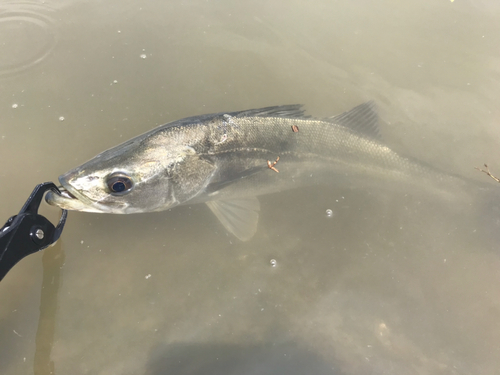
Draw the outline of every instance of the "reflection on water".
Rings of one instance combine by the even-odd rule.
[[[43,271],[42,287],[40,305],[40,314],[35,341],[36,348],[34,359],[34,375],[44,375],[55,374],[54,362],[51,359],[51,353],[54,341],[56,322],[57,302],[59,290],[61,284],[62,270],[65,256],[64,251],[60,243],[45,250],[42,257]]]
[[[105,215],[71,213],[59,245],[23,259],[0,284],[0,370],[2,374],[39,373],[79,374],[252,373],[411,374],[497,374],[500,367],[500,301],[499,205],[492,194],[472,191],[470,201],[451,204],[399,186],[390,192],[331,185],[299,189],[261,197],[261,218],[256,236],[244,244],[229,236],[205,205],[181,206],[170,211],[140,215]],[[10,52],[0,54],[0,201],[0,219],[16,214],[35,184],[52,179],[105,149],[165,122],[193,115],[303,102],[309,114],[321,117],[340,113],[372,98],[380,108],[381,132],[389,147],[442,169],[496,186],[494,180],[472,168],[488,162],[493,172],[500,169],[500,134],[498,130],[500,86],[500,7],[489,1],[429,1],[400,4],[389,1],[233,2],[110,1],[102,3],[69,0],[55,3],[1,3],[0,46]]]

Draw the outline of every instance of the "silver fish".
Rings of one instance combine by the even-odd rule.
[[[380,141],[378,119],[373,102],[368,102],[340,115],[324,119],[315,119],[305,115],[300,105],[287,105],[227,113],[221,113],[192,117],[165,124],[104,152],[89,161],[59,177],[63,195],[48,193],[46,199],[48,203],[65,209],[91,212],[123,214],[162,211],[178,205],[205,202],[228,231],[241,240],[249,240],[256,232],[260,207],[257,196],[311,184],[328,183],[349,187],[391,187],[395,184],[427,190],[446,198],[451,196],[456,187],[466,184],[463,179],[437,170],[425,164],[397,154]]]

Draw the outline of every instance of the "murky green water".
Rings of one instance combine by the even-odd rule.
[[[0,367],[2,374],[349,374],[497,374],[500,367],[500,291],[499,206],[494,199],[473,191],[474,204],[439,202],[416,192],[344,190],[331,186],[295,190],[261,197],[261,221],[254,239],[243,243],[228,235],[205,205],[178,207],[169,212],[123,216],[71,213],[61,240],[55,247],[26,258],[14,268],[0,284]],[[320,1],[306,2],[154,1],[69,2],[3,2],[0,6],[0,219],[16,214],[37,182],[52,180],[101,151],[160,124],[191,115],[303,102],[311,115],[326,116],[343,112],[366,100],[376,100],[382,121],[381,131],[391,148],[455,173],[488,183],[488,177],[473,169],[487,162],[500,176],[500,50],[500,6],[493,1]],[[56,219],[58,211],[47,207],[43,212]]]

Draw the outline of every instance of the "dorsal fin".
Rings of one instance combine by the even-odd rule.
[[[369,101],[339,115],[328,118],[328,121],[344,126],[375,139],[380,139],[380,136],[378,124],[378,116],[376,112],[376,106],[373,101]]]
[[[284,105],[253,109],[234,112],[223,112],[194,116],[185,118],[171,122],[151,130],[143,135],[141,136],[144,137],[153,134],[154,132],[161,131],[165,129],[173,127],[188,126],[205,122],[221,116],[242,117],[274,117],[297,118],[307,119],[312,117],[304,114],[305,110],[302,109],[302,105],[298,104],[294,105]]]
[[[274,106],[262,108],[246,110],[237,112],[228,113],[229,115],[237,117],[274,117],[297,118],[310,118],[310,116],[304,115],[305,111],[300,104],[296,104],[292,105],[288,105]]]

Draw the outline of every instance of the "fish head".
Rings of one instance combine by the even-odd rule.
[[[82,165],[71,170],[59,177],[61,194],[49,192],[46,196],[46,201],[63,209],[91,212],[122,214],[161,211],[185,202],[200,192],[206,186],[207,180],[213,171],[213,166],[205,160],[201,160],[195,149],[171,132],[160,132],[168,134],[146,134],[103,152]]]

